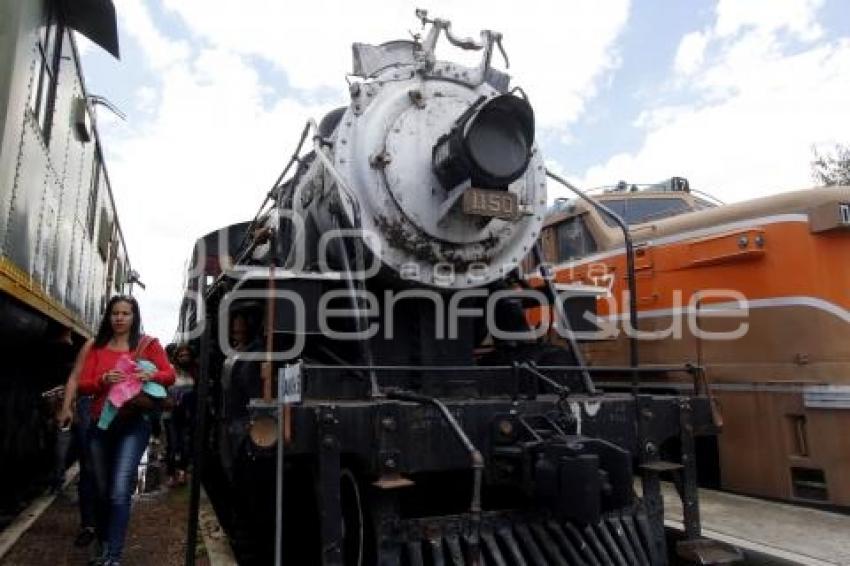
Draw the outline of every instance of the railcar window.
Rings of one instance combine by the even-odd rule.
[[[94,155],[90,189],[86,221],[87,228],[90,239],[94,237],[94,229],[96,216],[98,195],[100,182],[101,171],[102,165],[99,151],[96,150]]]
[[[632,198],[630,199],[606,199],[602,201],[604,205],[623,218],[629,225],[638,224],[649,221],[675,216],[693,210],[685,200],[678,198]],[[603,215],[604,221],[610,226],[615,227],[616,223],[607,215]]]
[[[39,36],[36,57],[35,79],[31,93],[30,108],[43,134],[45,143],[49,144],[51,133],[61,55],[62,41],[64,30],[60,20],[55,0],[47,0],[45,4],[46,20]]]
[[[119,293],[121,292],[124,281],[124,262],[122,258],[118,255],[116,259],[114,282],[115,291]]]
[[[99,254],[104,261],[108,259],[110,242],[112,237],[113,225],[107,208],[102,206],[100,214],[99,232],[97,246]]]
[[[558,261],[561,261],[583,257],[597,251],[597,245],[585,223],[583,217],[579,215],[566,220],[558,225],[556,231]]]

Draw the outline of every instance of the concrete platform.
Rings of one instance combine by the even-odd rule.
[[[710,490],[700,489],[700,503],[703,531],[705,537],[735,545],[744,551],[749,563],[774,564],[802,564],[815,566],[832,565],[850,565],[850,515],[840,514]],[[663,484],[665,522],[668,527],[682,530],[682,507],[672,484]]]

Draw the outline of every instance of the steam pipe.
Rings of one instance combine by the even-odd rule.
[[[470,514],[472,527],[470,541],[472,564],[476,565],[480,563],[479,535],[481,520],[481,493],[484,463],[484,459],[481,453],[475,446],[443,402],[436,398],[401,390],[385,390],[387,398],[423,404],[429,404],[436,407],[461,443],[470,455],[473,472],[473,492],[470,504]]]
[[[630,233],[627,225],[623,219],[609,208],[591,198],[585,193],[548,169],[546,175],[570,190],[601,213],[611,218],[618,226],[623,234],[626,255],[627,269],[627,279],[629,294],[629,330],[630,362],[632,379],[631,383],[633,395],[637,396],[640,380],[639,373],[635,371],[639,364],[639,354],[636,333],[637,324],[636,279],[634,248]]]

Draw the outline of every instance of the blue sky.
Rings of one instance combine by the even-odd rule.
[[[559,143],[553,135],[550,152],[568,156],[570,170],[579,172],[601,162],[614,153],[637,151],[643,139],[643,131],[633,125],[646,104],[672,98],[671,93],[666,93],[664,88],[674,61],[683,34],[708,26],[713,16],[713,2],[699,1],[686,2],[666,0],[658,2],[650,11],[633,6],[629,13],[629,19],[615,45],[620,61],[618,68],[606,78],[598,95],[589,101],[586,110],[571,128],[572,144]],[[677,174],[672,163],[670,176]],[[649,182],[655,179],[644,179],[637,182]],[[618,179],[611,179],[612,185]]]
[[[850,3],[840,0],[704,0],[525,2],[521,11],[509,0],[458,3],[447,0],[349,3],[336,0],[316,0],[296,5],[268,0],[245,0],[237,5],[219,0],[117,0],[122,57],[120,63],[82,40],[87,89],[110,99],[129,116],[123,123],[101,109],[98,120],[110,174],[131,256],[149,289],[142,298],[151,331],[166,339],[174,329],[184,263],[194,238],[221,225],[250,218],[291,151],[305,119],[346,103],[345,73],[350,67],[350,43],[357,41],[375,43],[404,37],[419,27],[412,14],[417,5],[452,20],[459,34],[476,36],[480,28],[503,31],[513,75],[530,95],[538,117],[538,140],[549,165],[585,187],[627,181],[652,182],[674,175],[688,176],[694,186],[732,202],[810,186],[811,147],[850,142]]]

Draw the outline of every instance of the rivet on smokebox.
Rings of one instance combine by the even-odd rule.
[[[322,443],[325,448],[333,448],[335,444],[335,440],[333,436],[329,435],[327,435],[323,437]]]
[[[396,431],[396,422],[394,418],[390,417],[386,417],[381,420],[382,427],[388,431]]]
[[[411,101],[416,107],[421,109],[425,107],[425,102],[424,97],[421,91],[416,89],[408,91],[408,96]]]
[[[374,168],[382,168],[391,162],[392,158],[390,154],[386,151],[382,151],[373,155],[369,160],[370,165]]]

